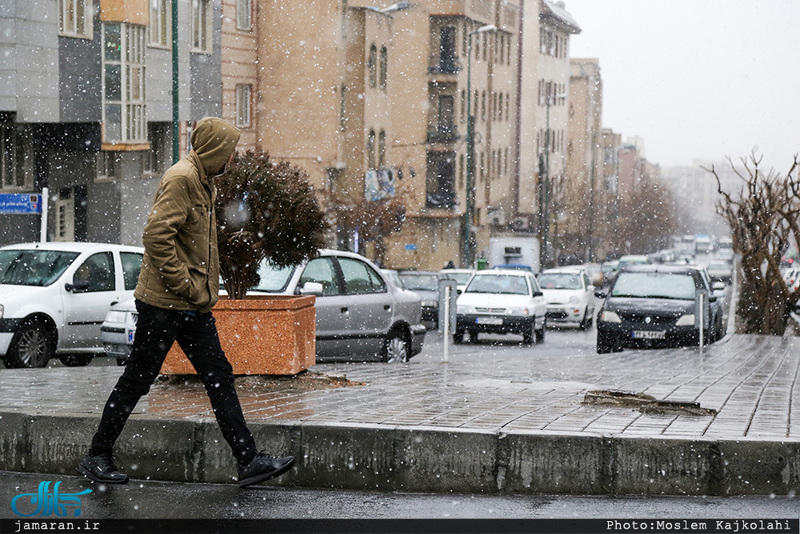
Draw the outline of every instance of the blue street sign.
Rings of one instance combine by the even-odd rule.
[[[18,193],[20,194],[0,194],[0,213],[5,214],[37,214],[42,212],[42,199],[40,194]]]

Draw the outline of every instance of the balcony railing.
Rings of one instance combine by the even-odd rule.
[[[427,143],[451,143],[459,140],[460,138],[456,126],[440,126],[436,129],[427,131]]]
[[[461,69],[458,59],[454,56],[441,56],[438,65],[433,65],[429,67],[429,74],[457,74]]]
[[[428,192],[426,196],[426,207],[430,208],[451,209],[457,206],[457,198],[454,191],[444,191]]]

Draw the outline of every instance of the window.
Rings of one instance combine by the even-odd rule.
[[[322,257],[310,260],[304,270],[298,282],[298,287],[302,288],[307,282],[320,283],[323,287],[322,296],[339,295],[343,293],[331,259],[327,257]]]
[[[93,11],[92,0],[59,0],[59,34],[66,36],[92,39],[92,27]]]
[[[212,10],[211,0],[192,0],[191,7],[192,19],[191,36],[191,47],[194,52],[210,53],[212,44],[211,40],[212,30],[211,24]]]
[[[367,165],[368,169],[375,169],[375,134],[374,130],[370,130],[367,143]]]
[[[239,127],[251,127],[251,101],[252,85],[236,85],[236,125]]]
[[[120,165],[119,156],[118,152],[102,151],[98,151],[96,158],[96,181],[112,181],[120,175],[119,169]]]
[[[383,46],[380,51],[380,65],[379,82],[381,90],[386,90],[387,86],[388,70],[388,52],[387,47]]]
[[[112,252],[103,252],[92,255],[81,265],[77,269],[73,278],[73,284],[75,287],[75,292],[91,292],[114,291],[115,287],[115,272]]]
[[[146,142],[145,118],[144,26],[122,23],[103,23],[103,142],[115,143]]]
[[[386,144],[386,134],[384,130],[380,130],[378,141],[378,168],[385,168]]]
[[[120,252],[120,257],[122,265],[125,290],[134,290],[137,284],[140,272],[142,261],[142,254],[131,252]]]
[[[368,69],[369,85],[372,89],[376,87],[376,72],[377,50],[376,46],[373,43],[370,48],[368,60]]]
[[[455,129],[454,122],[454,97],[451,95],[440,95],[439,100],[438,133],[443,134],[450,135],[454,133]]]
[[[150,0],[149,37],[150,46],[167,47],[171,47],[171,3],[167,0]]]
[[[344,279],[346,288],[348,294],[358,294],[381,293],[386,291],[385,283],[379,275],[370,266],[363,262],[355,259],[340,257],[338,260]]]
[[[344,84],[341,86],[340,99],[339,122],[340,129],[341,133],[345,131],[347,123],[346,110],[346,102],[347,88]]]
[[[430,151],[427,155],[426,198],[426,207],[431,208],[439,208],[450,209],[456,207],[455,176],[455,165],[456,161],[454,152],[446,152]]]
[[[28,175],[23,167],[26,162],[33,162],[33,157],[25,157],[24,150],[24,136],[18,135],[13,124],[9,122],[8,123],[0,122],[0,175],[2,179],[0,181],[0,189],[14,190],[23,189],[28,189],[32,187],[30,180],[25,180]]]
[[[460,113],[459,122],[464,123],[466,116],[466,91],[462,89],[461,93],[460,108]]]
[[[242,30],[250,30],[252,27],[252,0],[237,0],[236,6],[237,10],[237,29]]]
[[[164,173],[171,163],[172,151],[171,124],[167,123],[150,123],[148,129],[148,140],[150,144],[150,148],[145,155],[144,172],[160,175]]]

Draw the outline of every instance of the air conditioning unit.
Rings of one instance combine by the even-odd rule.
[[[516,216],[512,221],[511,225],[513,230],[518,231],[530,231],[531,227],[531,222],[529,217],[521,216]]]
[[[506,226],[506,221],[505,212],[503,208],[489,208],[488,213],[488,217],[489,221],[492,226]]]

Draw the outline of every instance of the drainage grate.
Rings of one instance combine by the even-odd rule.
[[[696,402],[657,400],[653,396],[642,393],[636,393],[608,390],[596,390],[587,392],[584,397],[583,404],[633,408],[647,414],[712,416],[717,414],[716,410],[702,407]]]

